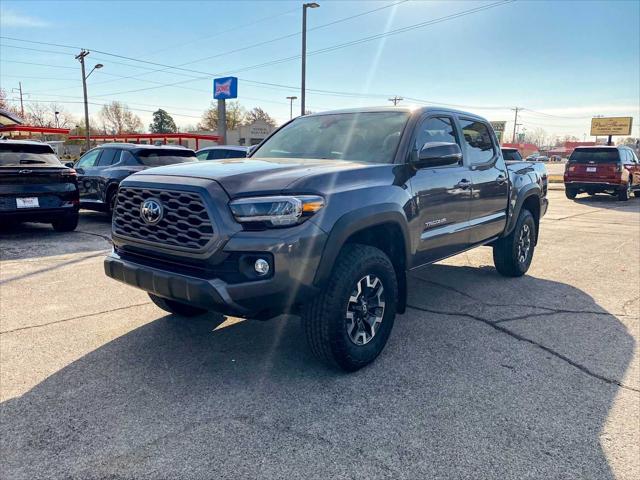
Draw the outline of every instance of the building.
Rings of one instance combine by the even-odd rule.
[[[257,145],[274,131],[276,127],[272,127],[265,122],[260,120],[259,120],[247,125],[242,125],[236,129],[227,131],[227,145],[237,145],[246,146]],[[215,142],[209,142],[201,141],[199,148],[201,148],[218,144]],[[206,131],[196,131],[191,133],[202,135],[210,135],[218,132]]]

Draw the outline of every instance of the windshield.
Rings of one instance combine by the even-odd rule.
[[[505,161],[518,161],[522,160],[522,156],[520,154],[518,150],[512,150],[504,149],[502,150],[503,156]]]
[[[277,132],[256,150],[252,157],[275,158],[307,158],[334,159],[380,163],[391,163],[396,152],[401,135],[409,116],[409,112],[367,112],[363,113],[354,113],[334,114],[300,117]]]
[[[152,167],[168,165],[179,163],[192,162],[198,161],[193,151],[185,149],[186,150],[171,149],[163,150],[157,149],[159,150],[144,150],[137,153],[137,156],[143,165]]]
[[[25,165],[36,166],[60,166],[61,163],[53,152],[50,146],[46,144],[39,145],[12,143],[0,143],[0,166],[21,166]]]
[[[569,162],[574,163],[610,163],[619,161],[619,154],[617,149],[613,148],[591,148],[581,150],[577,149],[572,153],[569,159]]]

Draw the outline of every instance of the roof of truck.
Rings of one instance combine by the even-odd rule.
[[[485,120],[485,118],[470,112],[447,108],[436,106],[378,106],[376,107],[362,107],[336,110],[313,113],[305,116],[317,116],[348,113],[363,113],[386,112],[426,113],[430,111],[443,112],[454,114],[460,114]]]

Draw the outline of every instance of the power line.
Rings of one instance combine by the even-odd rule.
[[[316,50],[308,53],[308,55],[320,54],[355,45],[429,26],[458,18],[506,4],[511,3],[516,0],[503,0],[501,1],[459,12],[405,27],[362,38]],[[187,80],[141,89],[118,92],[113,92],[104,95],[116,95],[128,93],[135,93],[156,88],[170,87],[203,79],[213,76],[224,75],[230,73],[236,73],[249,70],[278,64],[300,58],[300,55],[296,55],[274,60],[256,65],[252,65],[221,73],[214,74],[186,68],[158,63],[126,56],[93,49],[94,52],[106,55],[156,66],[176,70],[207,75],[207,77],[198,77]],[[44,44],[52,46],[59,46],[67,48],[80,48],[64,45],[20,39],[14,37],[0,36],[0,38],[4,38],[10,40]],[[257,84],[262,83],[254,81]]]

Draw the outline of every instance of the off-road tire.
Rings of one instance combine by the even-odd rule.
[[[343,248],[336,261],[330,277],[323,291],[304,307],[302,313],[302,321],[308,344],[314,355],[326,364],[347,371],[355,371],[372,362],[384,348],[391,332],[396,314],[398,291],[397,280],[393,265],[385,253],[375,247],[358,244],[347,244]],[[361,281],[368,276],[377,277],[382,284],[385,303],[379,328],[368,342],[358,346],[351,338],[347,330],[347,311],[350,298]]]
[[[566,198],[571,200],[575,199],[578,193],[577,189],[569,187],[567,187],[566,186],[565,191]]]
[[[633,192],[635,197],[638,198],[640,198],[640,190],[636,190]]]
[[[193,317],[205,314],[208,310],[197,307],[172,300],[163,298],[150,293],[148,295],[154,304],[160,308],[170,313],[186,317]]]
[[[618,200],[621,201],[629,201],[632,190],[632,186],[631,181],[630,179],[625,186],[619,190],[618,191]]]
[[[77,212],[76,214],[72,215],[66,215],[68,216],[53,221],[52,224],[53,229],[58,232],[70,232],[75,230],[77,226],[79,221],[79,216]]]
[[[533,216],[529,210],[522,209],[520,213],[514,229],[509,235],[498,240],[493,247],[493,256],[495,268],[500,274],[510,277],[518,277],[524,275],[529,268],[534,254],[536,234],[536,225]],[[525,227],[528,228],[529,242],[529,249],[523,263],[518,257],[518,245]]]

